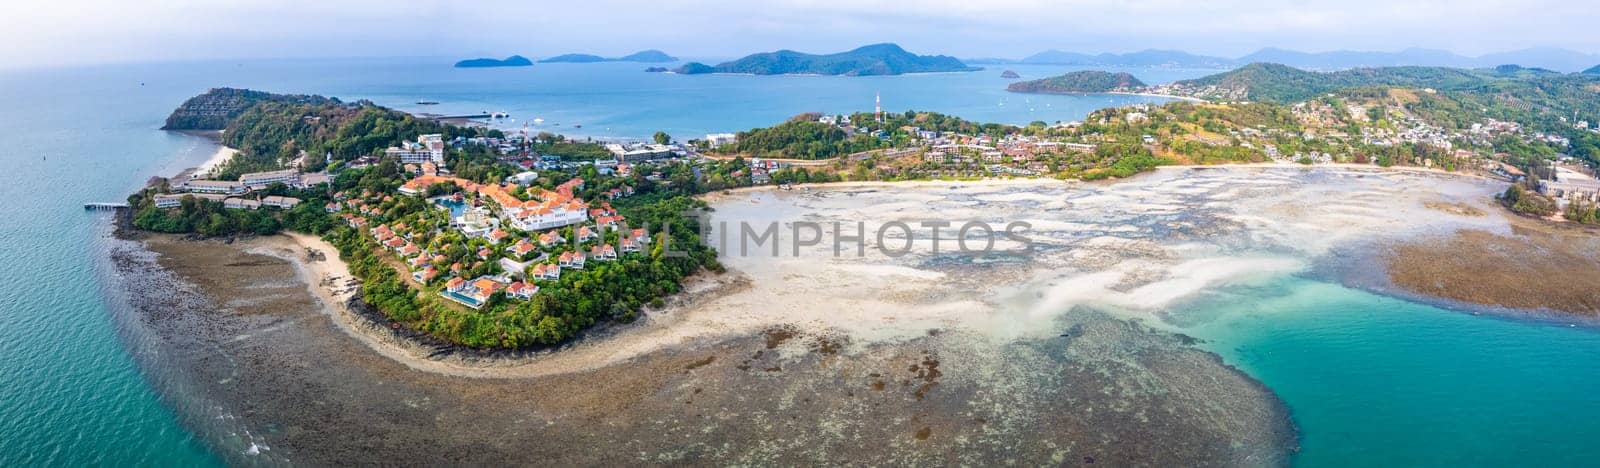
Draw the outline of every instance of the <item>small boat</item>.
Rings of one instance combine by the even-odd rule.
[[[573,127],[576,128],[582,128],[582,125],[580,124],[574,124]]]
[[[421,105],[436,105],[440,103],[437,101],[428,100],[424,99],[425,100],[420,100],[416,102],[416,104]]]
[[[544,120],[545,119],[539,118],[534,118],[532,122],[536,125],[538,125],[543,124]]]

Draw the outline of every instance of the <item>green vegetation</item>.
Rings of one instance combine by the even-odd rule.
[[[170,114],[162,128],[164,130],[219,130],[224,128],[246,110],[262,102],[275,102],[291,104],[320,105],[337,104],[337,100],[319,96],[301,95],[282,95],[244,89],[228,88],[214,88],[204,93],[188,99]]]
[[[730,148],[732,152],[768,158],[826,159],[856,152],[881,148],[885,146],[878,138],[865,134],[849,135],[846,131],[835,126],[805,119],[794,119],[776,126],[739,132],[737,142]]]
[[[682,74],[717,73],[735,73],[765,75],[790,74],[842,75],[853,76],[882,75],[896,75],[906,73],[973,71],[980,68],[969,67],[956,58],[945,56],[919,56],[906,51],[897,45],[885,43],[865,46],[846,52],[823,55],[808,54],[790,50],[753,54],[737,60],[712,66],[692,62],[681,67],[675,71]]]
[[[190,196],[182,197],[179,207],[167,209],[156,208],[153,196],[166,191],[160,186],[147,188],[130,196],[128,201],[133,213],[132,224],[139,229],[168,233],[195,233],[207,236],[224,236],[236,234],[275,234],[285,229],[314,234],[328,232],[337,222],[321,208],[327,198],[316,191],[293,192],[279,183],[268,188],[263,195],[282,195],[304,197],[302,203],[289,210],[267,207],[254,210],[224,209],[222,202]]]
[[[1600,224],[1600,208],[1595,203],[1580,199],[1569,203],[1564,213],[1565,219],[1582,224]]]
[[[341,225],[326,236],[363,284],[363,299],[396,321],[438,337],[467,346],[483,348],[521,348],[562,343],[596,324],[632,322],[640,309],[678,291],[683,278],[702,269],[722,271],[715,252],[699,241],[695,225],[681,213],[703,207],[703,202],[666,189],[616,201],[616,209],[636,226],[648,226],[655,238],[647,252],[623,255],[612,262],[591,262],[582,270],[566,270],[559,281],[540,281],[541,292],[528,301],[510,300],[497,293],[482,309],[467,309],[437,296],[443,281],[425,287],[412,282],[407,271],[366,232]],[[425,228],[411,240],[446,258],[442,264],[463,264],[462,278],[501,273],[498,263],[480,261],[475,252],[480,248],[497,248],[480,239],[466,240],[457,232],[438,228],[446,223],[439,211],[420,198],[399,196],[379,204],[386,222]],[[371,172],[361,177],[344,179],[356,184],[343,189],[350,192],[379,190],[395,182]],[[684,256],[667,255],[669,248],[685,252]],[[610,233],[608,241],[614,243],[616,234]]]
[[[1128,90],[1145,87],[1145,83],[1125,72],[1114,73],[1090,70],[1072,72],[1058,76],[1009,84],[1007,90],[1012,92],[1027,93],[1061,94],[1080,93],[1099,93]]]
[[[1557,212],[1557,205],[1554,200],[1539,194],[1534,189],[1524,187],[1521,183],[1512,185],[1501,195],[1501,201],[1514,212],[1527,215],[1543,217],[1549,216]]]

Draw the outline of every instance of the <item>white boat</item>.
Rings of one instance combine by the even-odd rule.
[[[531,121],[536,125],[540,125],[544,123],[544,119],[540,118],[536,118]]]

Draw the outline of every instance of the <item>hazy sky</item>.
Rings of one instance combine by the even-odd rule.
[[[572,0],[552,2],[541,0],[444,1],[440,0],[6,0],[0,3],[3,66],[225,58],[352,56],[448,56],[521,54],[536,57],[572,52],[620,54],[651,47],[686,57],[727,57],[780,48],[827,53],[874,42],[897,42],[916,53],[1017,58],[1050,48],[1083,52],[1123,52],[1147,48],[1167,48],[1233,57],[1267,46],[1307,50],[1395,50],[1415,46],[1446,49],[1470,55],[1536,46],[1554,46],[1600,53],[1600,7],[1590,0],[1466,0],[1444,1],[1360,0],[1241,1],[1237,0],[921,0],[905,2],[874,0]]]

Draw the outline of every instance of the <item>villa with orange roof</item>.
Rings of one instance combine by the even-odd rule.
[[[519,241],[510,248],[511,252],[515,254],[519,258],[525,258],[536,250],[536,247],[531,243],[524,239]]]
[[[439,276],[439,271],[434,266],[430,265],[422,270],[413,273],[413,279],[423,284],[428,284]]]
[[[544,247],[550,247],[561,244],[564,239],[560,235],[558,231],[552,230],[544,233],[539,236],[540,245]]]
[[[487,303],[490,297],[504,286],[501,282],[487,276],[485,276],[469,281],[459,278],[452,279],[444,290],[439,293],[443,297],[475,309],[480,308]]]
[[[583,269],[586,259],[585,253],[579,252],[564,252],[558,258],[558,265],[564,268]]]
[[[539,286],[529,283],[524,283],[520,282],[514,282],[506,288],[507,296],[527,300],[539,291]]]
[[[561,267],[555,264],[541,263],[530,268],[529,275],[530,279],[559,280],[561,272]]]
[[[589,256],[597,261],[613,260],[617,257],[617,253],[614,247],[608,244],[594,246],[591,250]]]

